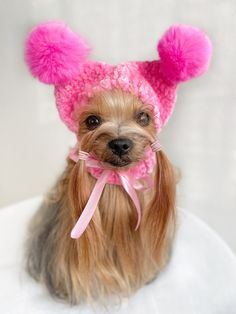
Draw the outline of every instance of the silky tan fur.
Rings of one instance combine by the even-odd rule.
[[[126,296],[154,279],[167,263],[175,230],[175,200],[176,180],[173,167],[163,151],[158,151],[156,155],[157,164],[153,172],[154,188],[148,192],[138,191],[142,212],[141,226],[135,231],[137,215],[133,202],[121,186],[109,184],[106,185],[94,215],[83,235],[78,239],[71,239],[70,234],[71,230],[85,207],[96,180],[87,170],[84,161],[73,162],[68,157],[66,168],[54,187],[49,193],[31,222],[27,246],[27,270],[32,277],[44,284],[52,295],[60,298],[72,304],[97,300],[105,303],[109,296]],[[114,90],[110,92],[101,92],[90,100],[89,106],[84,106],[76,113],[79,125],[80,150],[95,153],[98,159],[105,162],[116,158],[107,147],[107,143],[112,139],[119,137],[127,137],[133,141],[134,145],[128,157],[131,163],[123,169],[133,166],[144,157],[145,148],[155,140],[155,129],[152,117],[149,126],[141,127],[134,118],[137,112],[142,111],[149,112],[148,105],[143,104],[135,95],[118,90]],[[99,127],[91,131],[87,129],[85,122],[86,117],[92,113],[100,116],[103,122]]]

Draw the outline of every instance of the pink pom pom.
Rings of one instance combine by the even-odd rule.
[[[51,84],[62,84],[74,78],[78,74],[79,64],[85,61],[89,51],[88,47],[82,39],[78,35],[74,33],[64,24],[60,22],[48,22],[39,25],[30,33],[25,46],[25,59],[32,75],[44,83]]]
[[[158,44],[158,50],[160,58],[160,64],[161,70],[165,77],[171,81],[176,82],[185,81],[203,74],[207,69],[211,58],[212,50],[212,46],[208,37],[200,30],[191,26],[183,25],[174,25],[167,30]]]

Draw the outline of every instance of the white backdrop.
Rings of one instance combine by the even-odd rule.
[[[4,205],[46,192],[63,169],[68,148],[74,138],[60,121],[54,105],[53,88],[44,85],[31,78],[23,61],[23,46],[26,35],[35,24],[48,19],[61,19],[68,23],[74,31],[78,31],[87,38],[93,48],[92,56],[94,60],[102,60],[106,62],[115,63],[131,60],[150,60],[156,58],[156,41],[172,23],[186,23],[195,25],[206,31],[213,42],[214,52],[211,68],[205,76],[184,84],[179,88],[177,105],[174,114],[161,135],[162,144],[173,163],[181,169],[182,177],[178,192],[178,205],[194,213],[210,224],[229,244],[236,252],[236,232],[235,228],[236,210],[236,92],[235,84],[236,74],[235,58],[236,52],[236,2],[232,0],[161,0],[118,0],[66,0],[0,0],[0,36],[1,42],[0,57],[0,141],[1,145],[0,162],[0,207]]]

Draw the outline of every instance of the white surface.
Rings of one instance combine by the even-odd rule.
[[[52,87],[44,85],[31,78],[24,64],[23,57],[23,43],[29,31],[35,24],[48,19],[63,19],[75,30],[83,34],[93,47],[92,58],[113,63],[129,60],[144,60],[156,58],[156,41],[171,23],[188,23],[203,28],[209,35],[213,43],[213,60],[209,72],[202,77],[180,86],[176,108],[174,114],[161,135],[161,142],[169,157],[182,170],[182,179],[180,184],[178,202],[181,207],[190,209],[219,232],[236,252],[236,129],[236,94],[235,81],[236,65],[235,61],[236,51],[236,0],[230,0],[108,0],[0,0],[0,36],[1,40],[0,77],[0,206],[44,193],[54,181],[56,176],[63,170],[64,162],[72,136],[59,120],[55,107]]]
[[[73,314],[78,313],[83,314],[96,313],[139,314],[143,313],[154,314],[236,314],[236,258],[223,241],[201,221],[192,215],[181,211],[179,221],[179,225],[173,253],[169,266],[155,281],[141,289],[129,299],[125,299],[120,306],[111,306],[108,313],[97,306],[93,309],[87,305],[72,307],[53,300],[44,289],[25,274],[22,267],[23,247],[28,222],[38,206],[41,199],[36,198],[0,210],[0,251],[2,255],[0,262],[0,314]]]

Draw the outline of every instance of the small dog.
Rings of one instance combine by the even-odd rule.
[[[72,303],[78,303],[81,299],[103,297],[111,294],[126,295],[153,279],[166,263],[175,227],[175,179],[173,169],[171,165],[163,151],[156,152],[157,164],[154,174],[155,186],[151,193],[139,192],[139,198],[143,208],[141,226],[135,231],[137,216],[134,206],[126,192],[121,186],[113,185],[106,185],[96,211],[83,236],[78,241],[73,241],[70,237],[71,228],[82,213],[96,180],[88,173],[84,161],[74,162],[68,159],[65,171],[33,220],[31,227],[28,250],[28,271],[36,279],[45,283],[51,293],[67,300]],[[79,134],[81,149],[95,154],[99,160],[107,164],[110,169],[128,169],[144,158],[145,149],[155,140],[155,128],[148,108],[135,97],[121,91],[114,91],[100,94],[91,99],[89,109],[81,111],[79,116],[80,126]],[[115,140],[118,144],[115,148],[111,145]],[[125,151],[120,151],[119,140]]]
[[[30,233],[27,245],[27,270],[32,277],[46,285],[51,294],[74,304],[95,299],[104,300],[110,295],[126,296],[154,279],[168,261],[176,223],[176,176],[173,167],[165,154],[159,147],[157,136],[173,111],[177,83],[202,74],[206,69],[210,59],[211,47],[209,40],[202,32],[189,26],[174,26],[167,31],[158,46],[161,61],[136,62],[115,66],[85,60],[88,49],[84,42],[61,23],[46,23],[39,26],[31,32],[26,44],[26,61],[33,75],[45,83],[54,84],[58,110],[63,121],[77,135],[77,144],[68,157],[66,168],[54,187],[45,199],[30,225]]]

